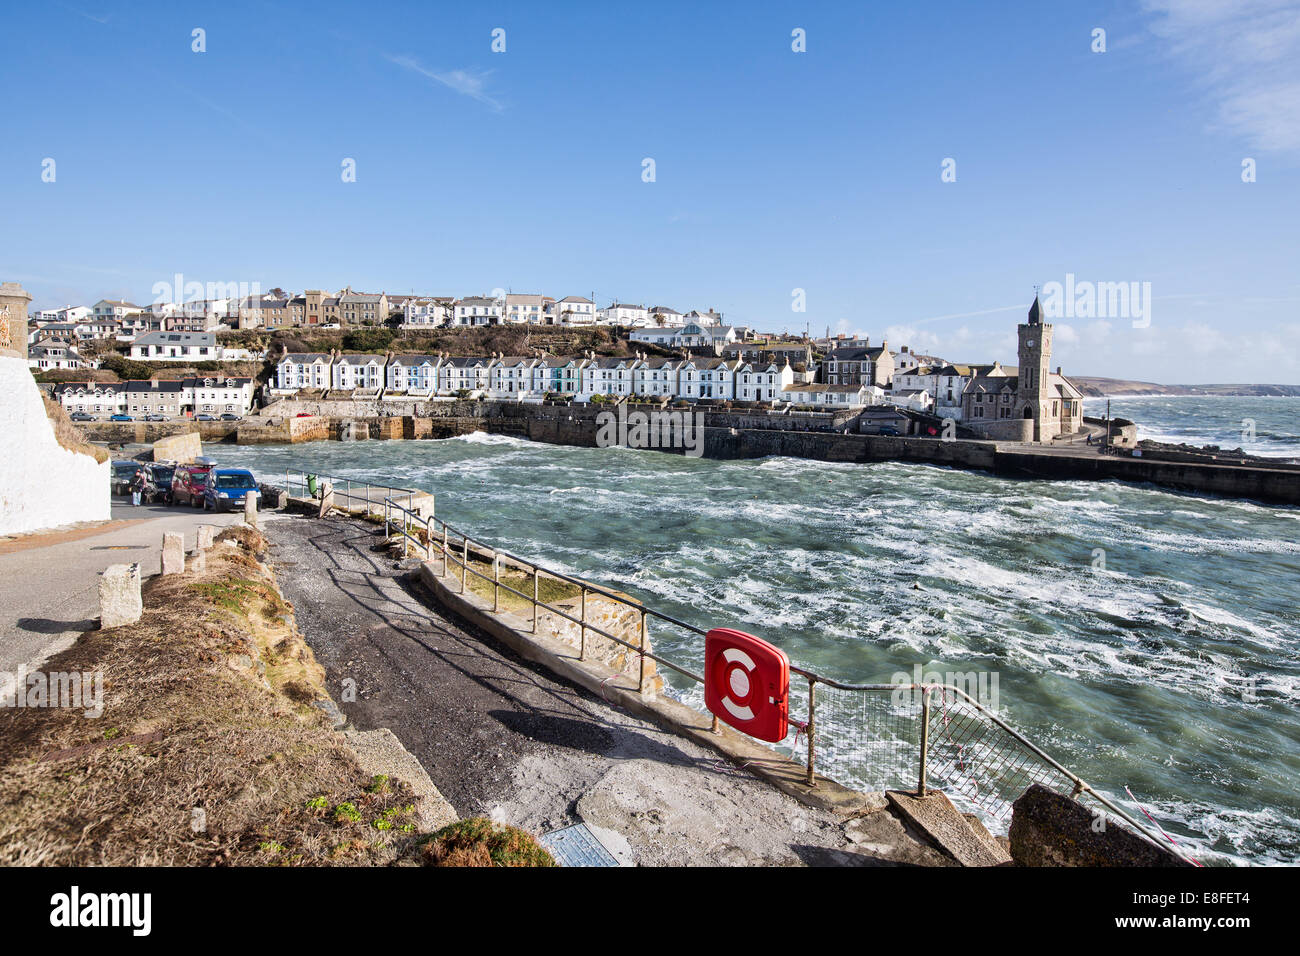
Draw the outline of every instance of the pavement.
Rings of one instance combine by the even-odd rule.
[[[184,534],[186,551],[194,546],[199,524],[223,526],[242,521],[242,511],[219,514],[189,508],[154,505],[131,506],[128,499],[115,498],[109,522],[88,523],[36,534],[0,538],[0,672],[12,673],[22,666],[34,668],[50,656],[70,646],[82,632],[98,627],[99,603],[99,574],[110,565],[139,562],[143,578],[160,574],[162,534],[170,531]]]
[[[483,815],[541,834],[581,821],[617,835],[640,865],[952,865],[952,861],[918,838],[911,827],[888,808],[851,820],[798,802],[712,751],[627,712],[531,663],[432,602],[407,563],[389,557],[374,527],[344,518],[317,519],[265,513],[264,532],[272,542],[270,557],[282,592],[294,605],[297,624],[327,674],[327,688],[351,723],[363,732],[387,726],[418,761],[460,816]]]

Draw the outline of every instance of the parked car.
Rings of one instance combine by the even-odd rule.
[[[129,422],[133,421],[132,416],[121,413],[117,413],[110,416],[109,420],[113,422]]]
[[[152,413],[144,416],[144,421],[149,422],[161,422],[166,421],[166,417],[162,414]]]
[[[239,468],[224,468],[215,470],[204,487],[203,496],[203,507],[207,510],[223,511],[232,508],[242,508],[248,495],[253,495],[255,499],[259,496],[257,482],[250,470]]]
[[[883,425],[878,428],[877,434],[884,436],[892,436],[896,437],[900,436],[900,432],[895,426],[889,425]]]
[[[301,412],[297,413],[296,417],[312,417],[311,413]]]
[[[72,422],[91,422],[96,420],[95,416],[84,412],[72,412],[69,417]]]
[[[169,462],[149,464],[145,469],[145,482],[143,493],[145,501],[152,503],[157,502],[167,504],[172,503],[172,484],[176,465]]]
[[[214,466],[210,461],[178,465],[174,471],[172,481],[172,504],[202,507],[204,490],[208,482]]]
[[[200,421],[209,422],[216,421],[216,419],[213,415],[206,413],[201,413],[195,416],[195,421]]]
[[[143,463],[132,460],[119,460],[112,462],[111,469],[110,489],[112,495],[124,495],[129,494],[129,485],[137,473],[143,469]]]
[[[241,416],[233,413],[225,413],[220,416],[221,421],[237,421],[241,420]]]

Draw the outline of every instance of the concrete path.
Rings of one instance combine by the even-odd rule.
[[[228,525],[242,520],[242,513],[215,514],[190,508],[153,505],[131,506],[128,500],[114,499],[111,521],[98,525],[83,526],[0,540],[0,672],[13,672],[23,665],[32,668],[51,655],[71,645],[82,632],[97,627],[99,573],[112,564],[139,562],[144,577],[160,574],[162,537],[165,532],[182,532],[187,550],[193,548],[198,524]]]
[[[521,659],[491,639],[433,609],[417,583],[386,554],[372,549],[382,540],[371,526],[340,518],[318,519],[265,515],[265,531],[273,543],[271,558],[282,590],[295,607],[298,624],[326,672],[329,690],[351,721],[363,730],[387,726],[423,765],[437,787],[461,815],[486,815],[542,833],[582,820],[618,835],[641,865],[952,864],[938,852],[915,838],[889,809],[851,821],[803,805],[701,747],[629,714]],[[355,703],[344,699],[344,680],[355,681]]]

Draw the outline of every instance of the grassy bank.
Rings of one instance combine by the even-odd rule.
[[[402,780],[368,776],[318,703],[325,698],[323,671],[293,625],[292,609],[281,597],[270,569],[261,559],[267,544],[258,532],[238,526],[220,534],[203,570],[152,579],[145,587],[145,615],[132,626],[86,632],[73,647],[45,663],[43,671],[103,674],[103,714],[96,719],[73,707],[0,709],[0,771],[7,783],[0,798],[0,865],[363,865],[441,863],[447,857],[429,852],[436,841],[416,830],[416,797]]]

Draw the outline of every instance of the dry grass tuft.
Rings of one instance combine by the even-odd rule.
[[[556,865],[551,855],[528,833],[512,826],[496,823],[486,818],[478,817],[459,821],[442,829],[423,845],[421,854],[426,865],[456,867],[552,867]]]
[[[70,451],[90,456],[100,463],[108,462],[110,455],[107,449],[88,443],[82,433],[70,419],[65,409],[42,392],[42,397],[47,415],[53,427],[55,436],[60,446]]]

